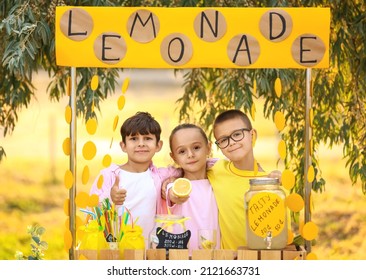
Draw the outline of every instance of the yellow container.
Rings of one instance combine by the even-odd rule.
[[[261,177],[262,178],[250,179],[250,189],[246,192],[245,197],[246,228],[247,236],[247,247],[250,249],[283,249],[287,244],[288,237],[287,218],[285,203],[286,194],[280,187],[279,180],[275,178],[271,178]]]

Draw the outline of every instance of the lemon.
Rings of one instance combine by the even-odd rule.
[[[202,248],[205,249],[214,249],[214,242],[213,242],[209,240],[206,240],[201,243],[202,244]]]
[[[174,181],[172,189],[173,193],[178,197],[185,197],[189,196],[190,192],[191,192],[192,188],[190,180],[189,180],[185,178],[179,178]]]

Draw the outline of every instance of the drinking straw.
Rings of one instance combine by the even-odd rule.
[[[114,239],[118,239],[117,238],[119,234],[118,227],[118,218],[116,209],[115,204],[112,204],[112,214],[113,220],[112,218],[114,230]]]
[[[103,211],[108,210],[108,198],[105,198],[102,202],[102,209]]]
[[[134,222],[135,225],[139,219],[139,217],[137,217]]]
[[[134,225],[133,218],[131,213],[129,209],[126,207],[127,214],[131,217],[131,226],[133,229]],[[126,225],[127,221],[126,219],[125,223]],[[128,216],[127,217],[128,219]]]
[[[124,233],[124,231],[127,221],[128,217],[128,213],[127,212],[123,212],[123,215],[121,219],[123,220],[123,223],[120,223],[120,228],[119,241],[121,241],[123,237]]]
[[[125,206],[123,205],[119,208],[121,209],[120,213],[121,211],[120,216],[122,216],[125,210]]]
[[[101,210],[97,205],[95,208],[94,206],[94,211],[95,211],[97,216],[99,225],[101,226],[102,224],[101,225],[101,221],[100,219],[103,214]]]
[[[127,212],[126,210],[126,212],[124,212],[124,219],[123,224],[126,225],[128,221],[129,217],[129,212],[126,207]]]
[[[81,212],[91,215],[93,218],[94,219],[96,219],[96,214],[93,212],[89,210],[85,209],[80,209]]]
[[[108,214],[105,210],[104,214],[105,222],[105,228],[107,231],[107,235],[111,232],[109,227]]]
[[[104,229],[103,231],[105,238],[108,236],[108,233],[106,225],[105,216],[101,216],[100,219],[100,227]]]
[[[124,229],[123,225],[120,229],[119,238],[118,236],[118,241],[121,241],[124,234]]]
[[[113,219],[113,215],[110,211],[109,209],[108,213],[109,219],[109,224],[112,236],[114,236],[114,232]]]

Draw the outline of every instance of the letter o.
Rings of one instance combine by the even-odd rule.
[[[186,64],[192,57],[193,53],[193,49],[192,44],[190,40],[186,35],[179,33],[172,33],[164,38],[161,44],[160,49],[161,55],[164,61],[173,66],[181,66]]]

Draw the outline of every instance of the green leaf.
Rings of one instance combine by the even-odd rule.
[[[37,236],[32,236],[32,240],[38,245],[40,244],[40,238]]]
[[[37,227],[36,233],[37,235],[41,235],[45,233],[45,231],[46,231],[44,227]]]

